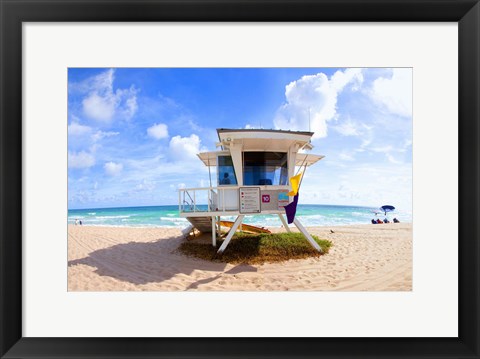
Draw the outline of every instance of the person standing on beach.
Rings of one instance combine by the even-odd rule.
[[[78,225],[78,219],[75,219],[75,225]]]

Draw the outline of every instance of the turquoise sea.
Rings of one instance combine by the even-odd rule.
[[[184,228],[190,223],[185,219],[179,216],[179,209],[177,205],[165,206],[133,207],[92,209],[68,209],[68,223],[73,225],[76,219],[81,220],[83,225],[100,226],[139,227],[169,227]],[[364,224],[371,223],[371,219],[376,217],[374,212],[381,210],[371,207],[327,205],[298,205],[296,217],[297,216],[304,226],[322,226],[343,225]],[[246,215],[244,223],[262,226],[280,227],[281,223],[277,215],[262,215],[250,216]],[[388,219],[398,218],[402,222],[412,222],[412,216],[410,211],[397,209],[392,213],[388,213]],[[225,220],[234,220],[235,216],[221,218]],[[383,213],[376,218],[385,218]]]

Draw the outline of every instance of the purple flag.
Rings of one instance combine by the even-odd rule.
[[[293,201],[287,205],[285,206],[284,206],[287,218],[288,225],[289,224],[293,223],[295,217],[298,201],[299,194],[297,191],[297,193],[294,197]]]

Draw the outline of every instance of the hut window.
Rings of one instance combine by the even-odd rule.
[[[233,163],[231,156],[218,156],[218,183],[220,186],[227,185],[237,185],[237,182],[235,173]]]
[[[244,185],[286,185],[288,178],[287,153],[281,152],[244,152],[244,165],[243,169],[244,175]]]

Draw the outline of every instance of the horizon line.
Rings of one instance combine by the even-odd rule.
[[[168,204],[164,205],[145,205],[127,206],[105,207],[99,207],[77,208],[67,208],[67,210],[87,210],[104,209],[108,209],[131,208],[152,207],[173,206],[178,207],[178,204]],[[376,206],[366,205],[354,205],[352,204],[348,205],[338,204],[316,203],[308,203],[300,204],[299,202],[298,206],[305,205],[313,205],[328,206],[351,207],[375,208],[377,208]],[[381,206],[378,206],[379,210]]]

